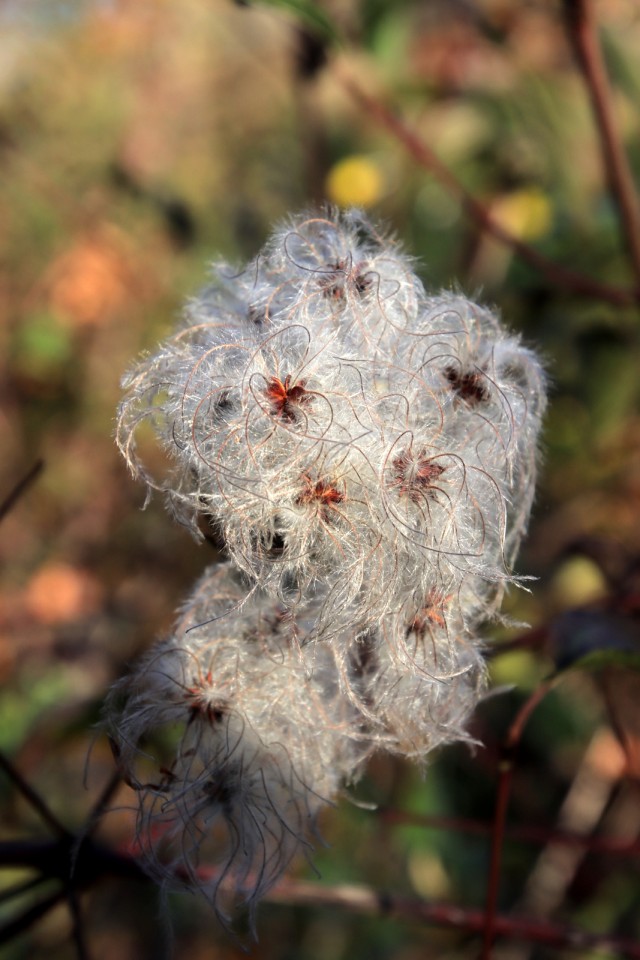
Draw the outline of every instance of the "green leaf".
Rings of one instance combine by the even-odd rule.
[[[43,312],[31,314],[20,329],[15,343],[16,363],[22,373],[36,375],[55,367],[61,367],[70,359],[73,349],[70,332],[60,324],[52,314]]]

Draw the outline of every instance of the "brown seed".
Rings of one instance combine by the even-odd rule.
[[[445,369],[444,374],[452,389],[460,399],[472,405],[487,401],[490,395],[485,375],[479,370],[470,370],[464,371],[459,367],[450,366]]]

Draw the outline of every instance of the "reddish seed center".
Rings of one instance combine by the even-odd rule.
[[[295,420],[297,408],[309,402],[312,395],[305,389],[306,380],[301,380],[296,383],[292,383],[291,375],[286,375],[284,380],[273,376],[268,382],[265,392],[275,415],[289,421]]]
[[[344,501],[345,495],[336,487],[322,480],[315,480],[305,475],[304,478],[305,486],[295,502],[300,505],[316,504],[325,520],[332,507]]]
[[[414,456],[407,450],[392,461],[393,475],[392,485],[398,488],[400,494],[407,496],[416,503],[426,496],[434,496],[434,486],[446,469],[434,459],[426,457],[424,453]]]
[[[425,604],[417,613],[407,628],[407,636],[411,633],[415,634],[418,638],[422,639],[430,625],[436,625],[444,628],[446,624],[444,613],[445,608],[452,596],[444,596],[435,591],[428,595]]]

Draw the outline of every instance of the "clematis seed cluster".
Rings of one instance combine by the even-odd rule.
[[[162,493],[172,515],[199,539],[207,529],[224,547],[226,559],[206,572],[184,603],[170,636],[160,642],[110,694],[105,721],[124,774],[138,793],[139,844],[150,871],[163,882],[201,889],[223,918],[239,899],[253,907],[298,853],[312,849],[319,814],[360,771],[372,751],[383,750],[420,760],[439,744],[465,738],[467,719],[485,689],[480,625],[496,614],[527,524],[534,492],[537,443],[545,402],[544,376],[535,355],[504,329],[496,314],[456,293],[428,293],[399,245],[353,210],[299,215],[277,228],[259,255],[245,267],[215,263],[210,284],[187,305],[180,329],[128,374],[118,420],[117,442],[134,476]],[[144,465],[137,446],[138,427],[148,422],[167,453],[171,469],[157,476]]]

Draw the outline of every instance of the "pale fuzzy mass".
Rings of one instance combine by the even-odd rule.
[[[117,684],[106,711],[109,731],[127,776],[139,791],[139,843],[151,870],[165,881],[200,888],[223,918],[235,899],[254,905],[300,849],[311,848],[318,811],[357,775],[370,751],[384,749],[420,760],[438,744],[465,737],[465,723],[485,688],[479,625],[496,613],[532,508],[539,431],[545,404],[544,376],[536,356],[505,330],[495,313],[455,293],[428,293],[401,247],[355,210],[294,216],[280,227],[249,265],[213,264],[211,284],[188,304],[179,330],[129,373],[118,421],[117,441],[134,475],[165,494],[167,506],[198,538],[204,520],[222,540],[229,560],[206,574],[185,604],[172,636],[149,653],[132,676]],[[174,466],[167,474],[153,477],[137,455],[136,430],[143,421],[150,422]],[[148,745],[169,725],[175,734],[155,755]]]

